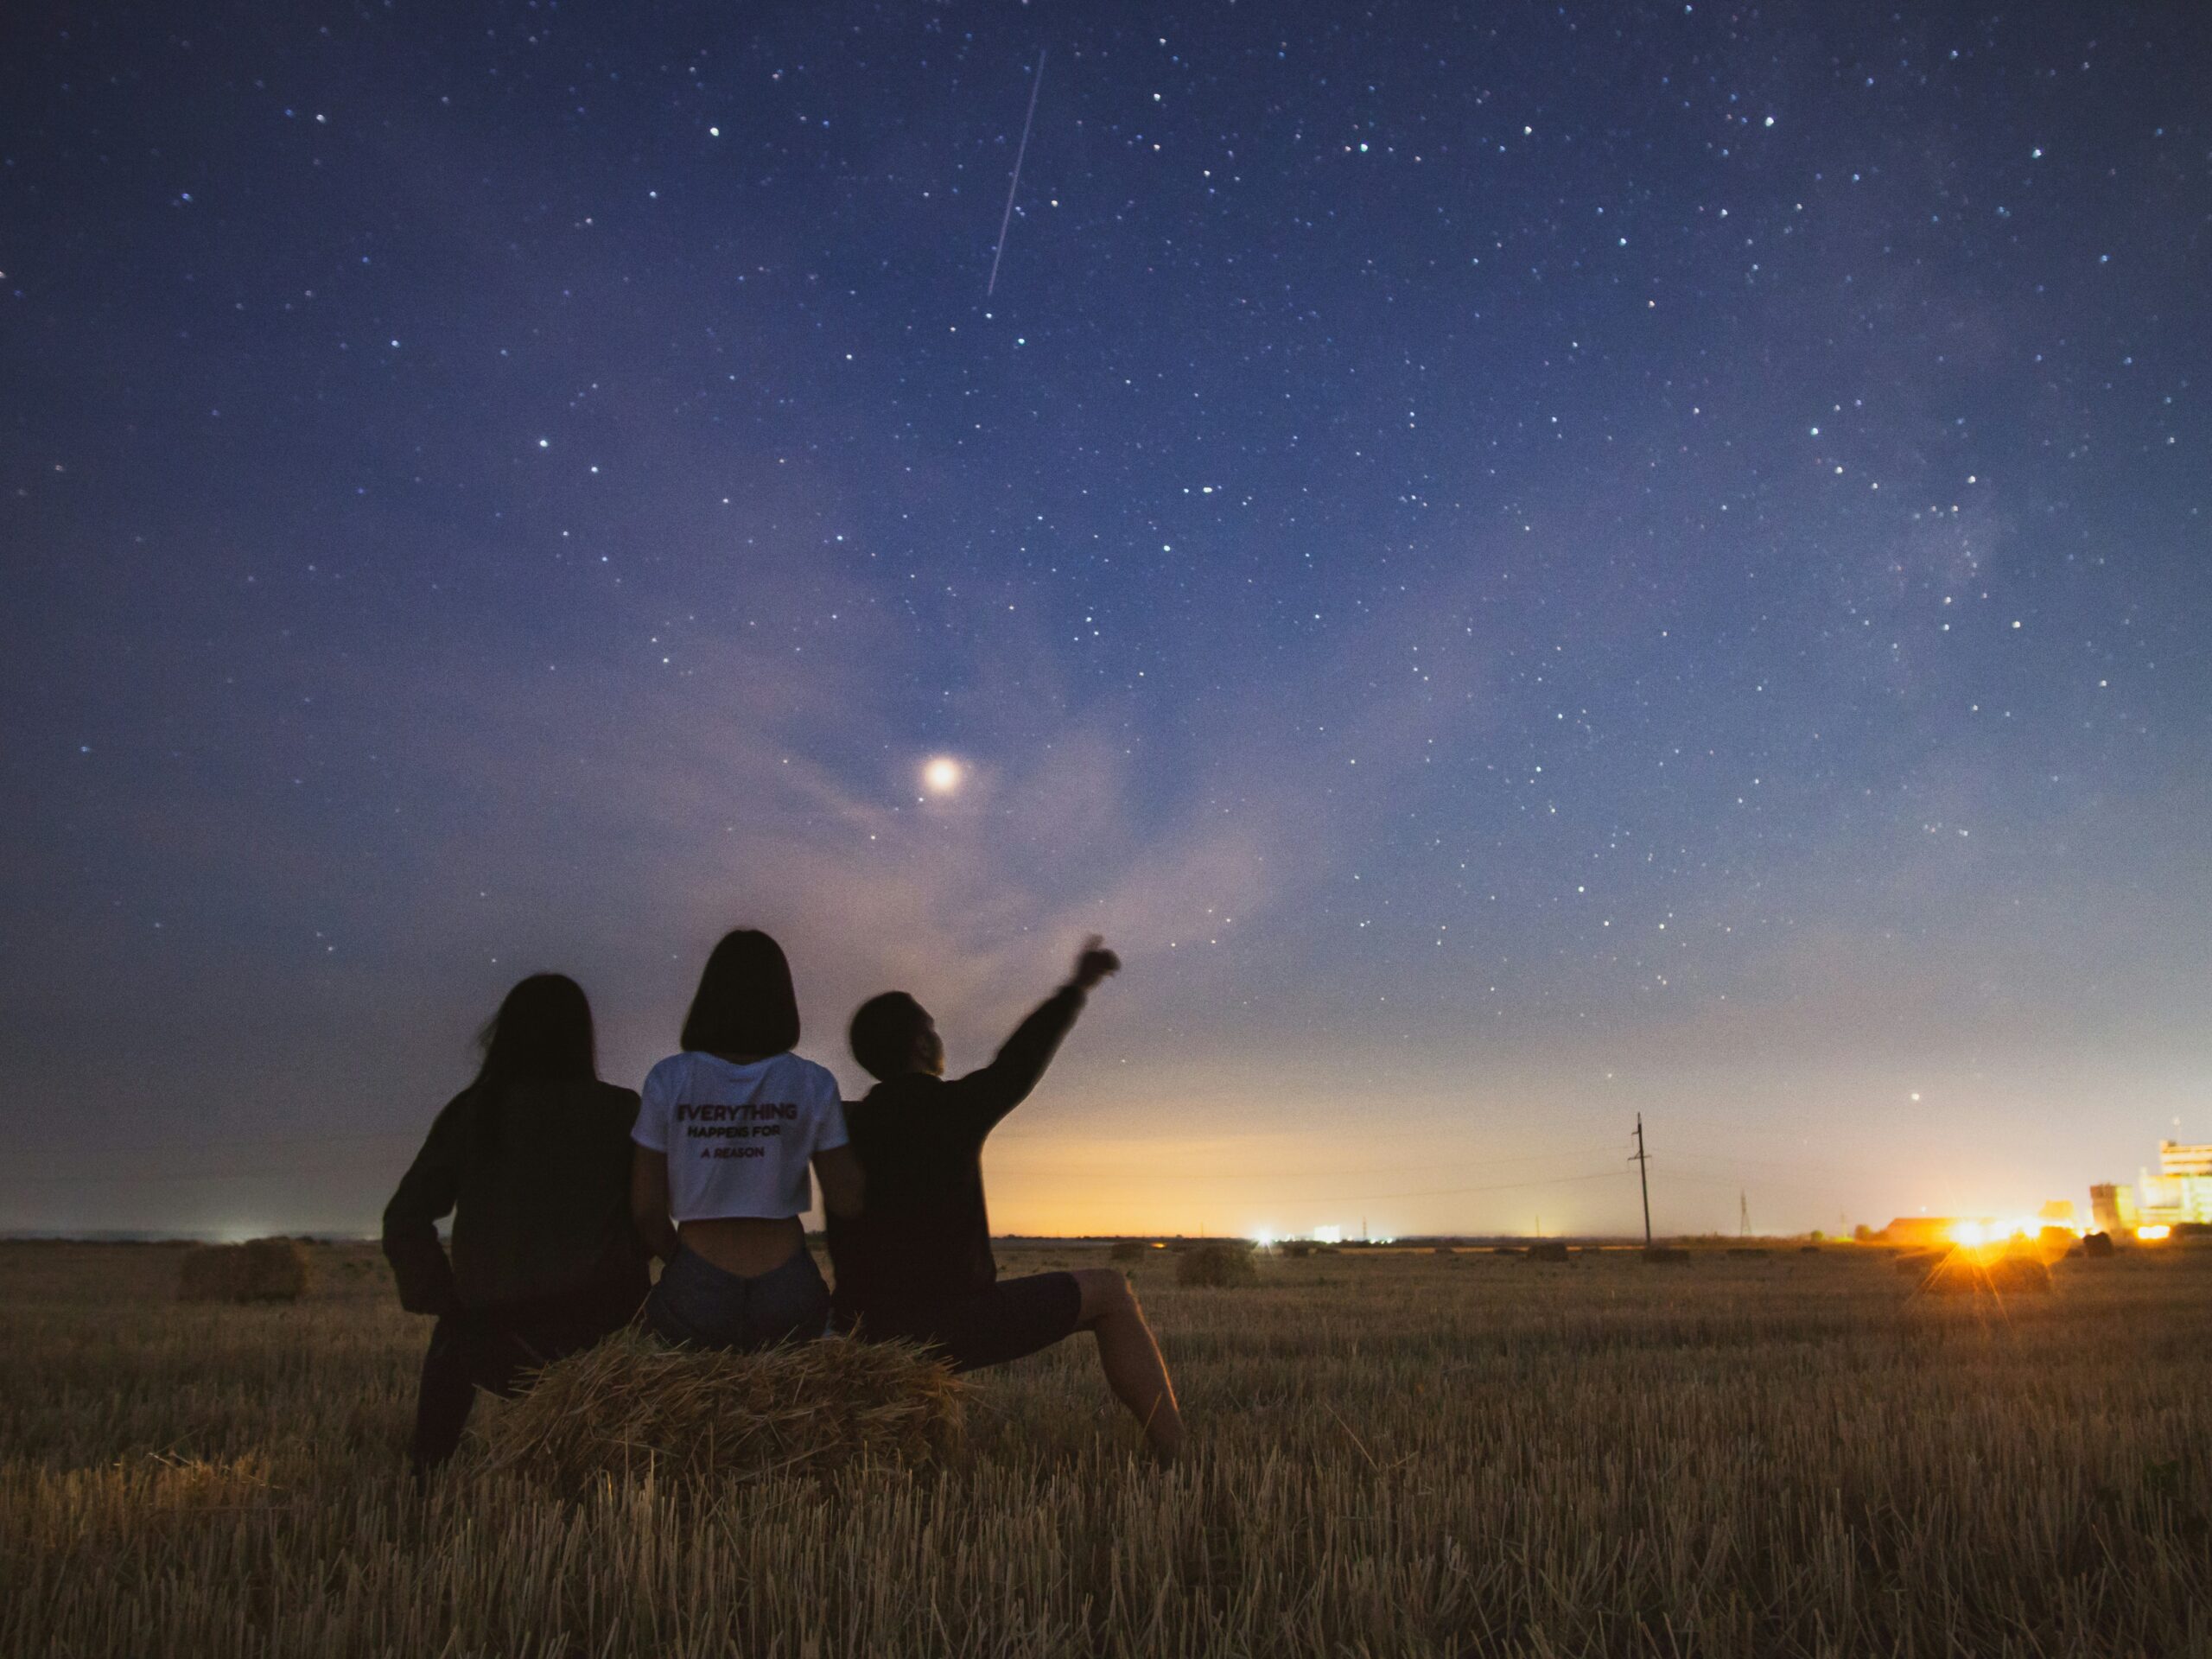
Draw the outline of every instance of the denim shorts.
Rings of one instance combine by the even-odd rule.
[[[764,1274],[748,1278],[731,1274],[683,1247],[667,1264],[645,1304],[646,1322],[665,1341],[705,1348],[752,1351],[786,1342],[812,1340],[825,1334],[830,1294],[810,1252],[802,1247],[789,1260]]]

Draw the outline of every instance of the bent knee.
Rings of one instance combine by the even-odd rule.
[[[1086,1325],[1116,1312],[1138,1310],[1135,1291],[1125,1275],[1119,1269],[1105,1268],[1077,1269],[1073,1274],[1082,1295],[1081,1319]]]

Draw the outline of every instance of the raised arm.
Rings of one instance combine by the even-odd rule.
[[[454,1308],[455,1294],[450,1263],[437,1235],[435,1223],[454,1209],[474,1102],[473,1090],[464,1090],[442,1109],[383,1215],[383,1249],[392,1268],[401,1303],[408,1312],[442,1316]]]
[[[1119,957],[1095,935],[1085,943],[1070,980],[1022,1021],[988,1066],[959,1080],[963,1106],[973,1114],[977,1132],[987,1131],[1032,1093],[1087,1000],[1087,993],[1120,968]]]

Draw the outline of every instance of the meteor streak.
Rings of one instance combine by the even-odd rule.
[[[987,286],[987,297],[993,295],[1018,188],[1020,171],[1035,114],[1046,48],[1041,48],[1033,79],[1032,93],[1012,175],[993,264]]]

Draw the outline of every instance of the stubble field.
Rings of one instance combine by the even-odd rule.
[[[79,1655],[1337,1654],[2115,1655],[2212,1653],[2212,1253],[2169,1249],[2056,1267],[2055,1294],[1994,1304],[1916,1297],[1873,1251],[1705,1256],[1670,1268],[1612,1255],[1560,1267],[1488,1255],[1351,1255],[1268,1262],[1256,1288],[1179,1290],[1161,1253],[1135,1269],[1194,1430],[1195,1456],[1167,1473],[1140,1462],[1134,1428],[1106,1408],[1087,1338],[975,1382],[969,1459],[945,1471],[870,1470],[705,1488],[663,1470],[607,1482],[579,1501],[461,1465],[421,1497],[402,1466],[423,1323],[397,1310],[372,1249],[319,1247],[309,1299],[276,1308],[175,1305],[175,1250],[158,1246],[0,1245],[0,1653]],[[1006,1271],[1103,1262],[1103,1251],[1023,1252]]]

